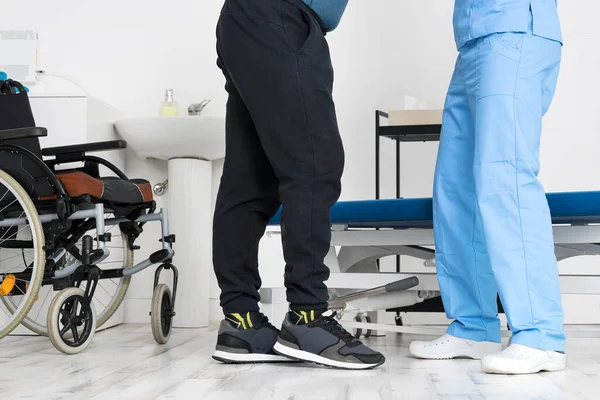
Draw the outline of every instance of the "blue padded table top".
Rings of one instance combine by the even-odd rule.
[[[407,228],[432,227],[432,198],[405,198],[403,199],[392,199],[353,201],[340,201],[331,208],[331,219],[333,225],[345,225],[356,228]],[[600,191],[592,192],[575,192],[547,193],[547,197],[554,225],[555,224],[590,223],[600,223]],[[278,225],[280,221],[281,209],[271,221],[269,225]]]

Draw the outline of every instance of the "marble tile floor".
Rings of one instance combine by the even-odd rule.
[[[417,335],[389,334],[385,337],[371,338],[365,342],[387,355],[387,363],[379,369],[367,371],[340,371],[305,364],[289,365],[247,365],[235,366],[221,365],[211,359],[216,335],[216,327],[196,330],[175,330],[168,345],[159,346],[154,343],[149,325],[125,325],[97,333],[90,348],[78,356],[64,356],[55,351],[47,338],[9,336],[0,341],[0,399],[187,399],[226,400],[298,400],[321,399],[333,400],[452,399],[583,399],[600,399],[600,327],[569,327],[568,368],[565,372],[512,377],[485,375],[479,370],[479,362],[470,360],[432,361],[415,360],[408,357],[407,346]]]

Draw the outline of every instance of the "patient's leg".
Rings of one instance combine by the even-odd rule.
[[[258,268],[258,252],[259,242],[264,233],[269,220],[279,208],[278,181],[261,145],[256,129],[245,105],[237,90],[226,72],[227,81],[226,88],[229,94],[226,122],[226,154],[223,173],[216,202],[213,230],[213,261],[216,274],[221,290],[221,304],[226,314],[258,311],[259,291],[261,284]]]
[[[279,181],[279,196],[283,207],[281,221],[283,247],[286,264],[285,279],[288,299],[293,310],[317,310],[327,308],[328,294],[325,282],[329,276],[329,270],[323,261],[329,251],[331,234],[330,208],[340,196],[344,154],[332,99],[333,71],[327,43],[320,29],[297,8],[282,2],[276,6],[285,8],[285,33],[276,24],[261,22],[262,18],[248,18],[244,16],[229,14],[221,20],[223,53],[226,57],[227,66],[248,109],[264,150]]]

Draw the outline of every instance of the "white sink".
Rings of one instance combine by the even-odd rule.
[[[168,160],[180,158],[192,158],[210,161],[223,158],[225,154],[225,118],[206,116],[157,117],[146,117],[126,118],[118,121],[114,124],[118,132],[136,154],[143,158],[151,158],[163,160]]]

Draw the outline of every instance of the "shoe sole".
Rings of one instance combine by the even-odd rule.
[[[213,354],[212,358],[220,362],[227,364],[246,364],[269,363],[288,363],[297,362],[296,360],[292,360],[284,356],[279,355],[261,354],[249,354],[231,353],[219,350],[216,350]]]
[[[538,366],[530,369],[524,370],[506,371],[499,368],[487,367],[482,366],[482,371],[488,374],[507,375],[519,375],[534,374],[542,372],[558,372],[563,371],[566,367],[566,365],[552,362],[548,362]]]
[[[414,357],[419,359],[428,360],[448,360],[452,359],[463,358],[475,360],[481,360],[486,355],[480,355],[473,352],[463,352],[465,351],[449,353],[442,355],[430,355],[420,354],[411,351],[410,354]]]
[[[277,342],[272,349],[277,353],[294,360],[311,363],[332,368],[352,370],[366,370],[375,368],[381,365],[385,362],[385,359],[379,363],[375,364],[363,364],[342,362],[329,359],[315,354],[300,350],[294,349]]]
[[[443,355],[428,354],[425,352],[421,352],[417,350],[409,348],[409,353],[414,357],[419,359],[430,360],[447,360],[460,358],[464,358],[476,360],[480,360],[486,356],[496,354],[502,351],[502,347],[498,346],[497,348],[487,350],[483,352],[470,349],[463,349],[448,353],[442,354]]]

